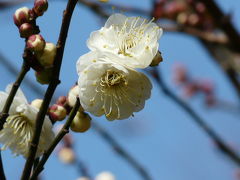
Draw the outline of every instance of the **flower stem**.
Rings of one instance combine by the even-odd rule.
[[[13,85],[8,97],[2,111],[0,115],[0,130],[4,129],[3,128],[3,126],[8,116],[8,113],[13,100],[19,87],[20,87],[20,85],[26,74],[30,69],[30,68],[26,61],[23,61],[22,67],[20,72],[17,78],[17,79]]]
[[[42,128],[44,121],[45,116],[47,112],[49,105],[54,93],[57,86],[60,83],[59,76],[62,62],[64,50],[71,18],[75,7],[78,0],[69,0],[66,9],[63,14],[63,19],[59,37],[57,45],[57,51],[53,66],[53,75],[44,97],[43,102],[38,113],[36,120],[35,128],[33,136],[29,150],[29,154],[27,159],[25,165],[22,175],[21,180],[27,180],[29,179],[32,168],[35,158]]]
[[[34,180],[41,172],[44,168],[44,166],[49,157],[57,145],[62,139],[69,131],[69,128],[76,114],[80,107],[80,103],[78,98],[75,105],[71,111],[68,119],[56,137],[48,149],[44,154],[43,156],[36,167],[30,179],[30,180]]]

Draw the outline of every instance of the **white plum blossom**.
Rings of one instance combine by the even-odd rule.
[[[128,68],[119,64],[110,62],[109,57],[98,53],[93,51],[80,57],[77,63],[77,70],[79,77],[78,83],[79,89],[79,96],[82,107],[87,111],[97,116],[105,115],[108,120],[125,119],[131,116],[133,112],[137,112],[144,108],[145,100],[149,99],[151,92],[152,85],[149,79],[142,73],[138,72],[134,69]]]
[[[25,158],[28,156],[28,152],[34,131],[36,117],[39,110],[32,105],[28,104],[27,100],[22,91],[19,89],[11,105],[8,118],[7,118],[2,130],[0,132],[0,141],[3,145],[2,150],[4,150],[7,148],[11,149],[12,153],[16,155],[22,154]],[[52,130],[52,125],[50,120],[46,115],[44,122],[41,135],[39,144],[36,156],[38,157],[42,155],[45,150],[47,149],[54,138],[54,134]],[[1,112],[6,101],[12,85],[8,85],[5,92],[0,91],[0,110]]]
[[[109,18],[103,27],[99,30],[91,33],[90,37],[87,42],[88,47],[92,51],[96,50],[102,52],[108,53],[109,58],[113,61],[117,61],[115,63],[130,67],[131,68],[145,68],[149,66],[157,53],[159,45],[158,41],[162,33],[162,29],[158,27],[155,23],[151,21],[147,21],[146,19],[138,17],[127,17],[121,14],[112,14]],[[118,58],[114,58],[114,56],[118,56]]]

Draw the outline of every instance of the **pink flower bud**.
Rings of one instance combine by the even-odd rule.
[[[41,71],[35,72],[36,80],[41,84],[49,84],[52,77],[52,73],[53,69],[51,68],[46,68],[48,69],[44,69]]]
[[[28,23],[23,23],[20,27],[19,29],[20,37],[25,38],[26,38],[32,35],[33,33],[34,35],[34,26],[32,24]]]
[[[24,23],[26,23],[30,21],[30,9],[26,8],[28,7],[23,7],[18,9],[15,11],[15,12],[13,17],[15,25],[19,27],[20,26]]]
[[[184,93],[185,97],[191,97],[196,94],[199,90],[199,88],[197,84],[195,83],[189,83],[185,85],[183,91],[184,89]]]
[[[173,79],[176,84],[179,85],[183,84],[188,82],[188,77],[187,70],[185,66],[181,64],[175,64],[173,68],[174,72],[173,73]]]
[[[195,26],[199,24],[200,22],[200,16],[199,18],[198,14],[192,13],[194,14],[190,14],[188,18],[188,23],[193,26]]]
[[[31,104],[32,106],[38,109],[40,109],[41,106],[43,101],[42,99],[36,99],[32,101]]]
[[[37,52],[37,57],[40,64],[45,67],[51,67],[53,64],[55,57],[56,53],[56,49],[57,50],[55,45],[52,43],[46,43],[44,48],[42,52],[38,53]]]
[[[48,9],[48,1],[46,0],[35,0],[33,9],[37,16],[42,16],[44,12]]]
[[[65,108],[64,107],[60,105],[55,104],[51,106],[48,113],[52,120],[56,121],[60,121],[64,120],[67,114],[67,112]]]
[[[74,106],[76,101],[76,97],[78,96],[79,92],[79,88],[77,85],[72,88],[70,90],[68,94],[68,97],[67,98],[69,106],[72,107]]]
[[[78,111],[72,122],[71,126],[70,127],[72,131],[77,132],[84,132],[88,130],[90,128],[91,124],[91,117],[87,114],[81,111]]]
[[[39,52],[43,51],[44,48],[46,43],[42,36],[39,34],[35,34],[33,35],[32,35],[28,38],[27,43],[27,48],[32,51],[35,52]]]
[[[67,102],[67,97],[65,96],[60,96],[57,101],[56,104],[64,106]]]

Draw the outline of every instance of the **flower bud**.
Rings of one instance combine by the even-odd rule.
[[[79,88],[77,85],[72,88],[70,90],[68,94],[68,97],[67,98],[69,106],[73,107],[75,105],[76,101],[76,97],[78,96],[79,92]]]
[[[72,131],[77,132],[84,132],[88,130],[90,128],[91,124],[91,117],[87,114],[81,111],[78,111],[72,122],[70,127]]]
[[[36,80],[41,84],[49,84],[50,80],[51,80],[52,74],[53,69],[51,68],[46,68],[48,69],[44,69],[41,71],[35,72]]]
[[[95,180],[115,180],[115,179],[114,175],[110,172],[104,171],[106,172],[102,172],[98,174],[95,178]]]
[[[70,148],[65,148],[65,147],[61,149],[58,154],[59,158],[62,162],[66,164],[70,164],[74,162],[75,160],[75,156],[74,151]]]
[[[38,109],[40,109],[41,106],[43,101],[42,99],[36,99],[32,101],[31,104],[33,106]]]
[[[37,54],[37,57],[40,64],[45,67],[49,67],[52,66],[55,58],[56,52],[56,46],[52,43],[46,43],[44,48],[42,52],[42,53]]]
[[[67,97],[65,96],[60,96],[57,100],[56,104],[63,106],[67,103]]]
[[[157,66],[161,61],[162,63],[163,59],[160,52],[158,51],[154,58],[153,59],[150,65],[151,66]]]
[[[43,51],[44,48],[46,43],[42,36],[39,34],[35,34],[33,35],[32,35],[28,38],[27,43],[27,48],[32,51],[35,52],[39,52]]]
[[[33,9],[37,16],[42,16],[44,12],[48,9],[48,1],[46,0],[35,0]]]
[[[25,38],[26,38],[32,35],[33,33],[34,35],[35,29],[34,31],[34,26],[32,24],[28,23],[23,23],[19,28],[20,37]]]
[[[60,121],[64,120],[67,114],[67,112],[65,108],[64,107],[60,105],[55,104],[51,106],[48,113],[52,120],[56,121]]]
[[[30,21],[30,9],[26,8],[28,7],[23,7],[18,9],[15,11],[15,12],[13,17],[15,25],[19,27],[20,26],[24,23],[26,23]]]

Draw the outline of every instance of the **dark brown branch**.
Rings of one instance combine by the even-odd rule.
[[[116,153],[129,163],[141,176],[144,180],[150,180],[152,179],[146,170],[131,156],[128,152],[123,149],[113,137],[113,136],[108,133],[110,132],[105,131],[102,127],[95,122],[96,123],[92,123],[92,128],[108,143]]]
[[[18,89],[20,86],[20,85],[26,74],[30,69],[30,68],[26,62],[27,61],[24,61],[20,72],[15,82],[12,87],[7,99],[4,106],[2,111],[0,115],[0,130],[2,130],[4,124],[8,116],[8,113],[11,106],[13,100],[16,94]]]
[[[30,179],[30,180],[34,180],[41,172],[44,168],[44,166],[49,157],[57,145],[62,139],[69,131],[69,128],[76,114],[79,109],[80,105],[80,102],[78,98],[75,105],[71,111],[70,115],[69,115],[68,119],[56,137],[52,143],[49,148],[43,155],[43,156],[35,169]]]
[[[236,51],[239,52],[240,52],[240,37],[238,32],[231,22],[229,17],[225,15],[215,2],[214,0],[198,0],[201,2],[207,7],[208,11],[211,15],[214,20],[214,21],[219,27],[219,28],[223,30],[224,32],[228,37],[231,44],[231,48]]]
[[[208,135],[223,153],[227,156],[235,163],[239,166],[240,166],[240,158],[238,154],[224,143],[224,141],[219,137],[215,131],[208,126],[208,125],[188,104],[183,101],[172,92],[166,85],[162,79],[161,75],[160,75],[158,70],[155,67],[152,72],[152,74],[157,83],[164,94],[177,104],[180,108],[184,110],[201,129]]]
[[[12,75],[17,76],[18,76],[18,70],[11,62],[11,61],[4,56],[3,53],[0,52],[0,64],[2,64]],[[32,91],[36,94],[41,95],[39,96],[43,96],[44,93],[42,89],[37,86],[33,81],[26,76],[25,78],[24,76],[24,81],[23,83],[27,84],[30,88],[31,86]]]
[[[77,0],[69,0],[67,6],[66,10],[64,11],[62,24],[58,41],[57,46],[57,51],[56,56],[54,61],[54,65],[53,76],[45,94],[43,102],[37,116],[36,120],[35,129],[33,137],[29,151],[29,155],[26,162],[21,179],[22,180],[27,180],[29,179],[32,168],[35,158],[42,128],[42,126],[44,122],[44,118],[46,114],[51,100],[57,86],[60,82],[59,77],[62,61],[64,50],[66,40],[70,23],[72,15],[73,12],[77,2]]]
[[[217,44],[227,45],[230,42],[224,33],[221,33],[208,32],[200,30],[199,30],[196,28],[186,26],[174,25],[158,24],[160,23],[157,24],[165,31],[168,32],[172,32],[177,33],[175,32],[182,33],[180,32],[187,34],[187,35],[191,35],[207,42]]]

